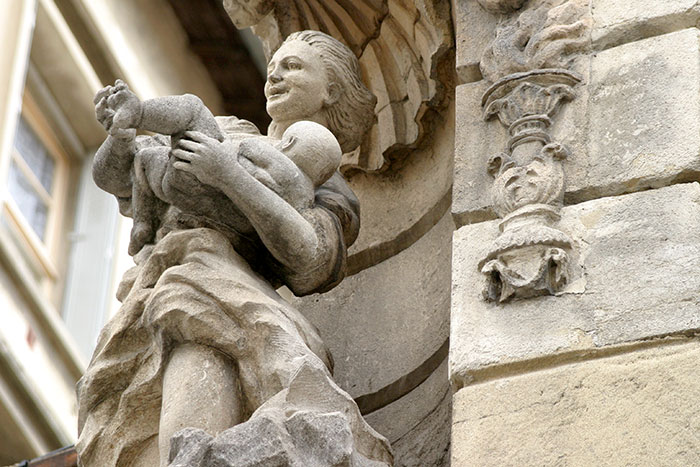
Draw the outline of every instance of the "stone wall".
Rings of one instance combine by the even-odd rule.
[[[526,1],[520,9],[506,8],[521,2],[453,1],[457,63],[455,162],[452,214],[457,228],[453,237],[450,374],[453,390],[452,465],[693,465],[700,462],[696,399],[700,390],[697,357],[700,302],[699,288],[700,242],[696,234],[699,217],[700,54],[698,23],[700,4],[695,1],[612,2],[603,0]],[[549,9],[546,25],[577,8],[580,14],[567,20],[560,38],[575,30],[574,21],[581,21],[579,47],[563,67],[580,78],[567,102],[550,114],[549,137],[569,150],[562,162],[564,180],[559,204],[552,202],[561,219],[553,226],[569,239],[566,283],[525,299],[522,290],[502,301],[484,299],[484,284],[494,279],[482,271],[492,243],[504,226],[491,187],[495,182],[487,170],[489,157],[516,146],[503,124],[483,118],[482,96],[494,82],[483,75],[483,55],[508,24],[523,28],[528,14],[538,8]],[[538,31],[520,36],[530,44],[545,34]],[[532,187],[541,188],[552,176],[533,179]],[[573,50],[573,41],[560,49],[563,56]],[[494,47],[493,57],[503,60],[502,49]],[[509,261],[529,261],[514,254]]]
[[[362,214],[360,236],[349,252],[350,276],[328,293],[293,300],[296,306],[316,325],[332,353],[335,364],[334,376],[339,385],[356,400],[367,421],[390,441],[395,452],[396,466],[415,466],[448,465],[450,390],[447,375],[447,348],[449,325],[451,240],[454,227],[449,211],[453,164],[454,109],[451,104],[437,125],[438,129],[424,147],[413,152],[396,171],[382,174],[358,172],[348,177],[351,186],[360,199]]]

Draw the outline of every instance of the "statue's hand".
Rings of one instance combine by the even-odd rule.
[[[117,80],[114,85],[107,86],[98,92],[94,100],[97,120],[100,122],[110,135],[118,137],[133,137],[137,126],[141,119],[142,106],[140,101],[137,96],[133,93],[123,81]]]
[[[234,171],[241,168],[236,156],[238,150],[237,143],[229,141],[221,142],[200,132],[194,131],[188,131],[178,143],[178,147],[171,152],[179,160],[173,163],[173,168],[193,174],[204,184],[212,186],[223,191],[230,182],[229,175]]]

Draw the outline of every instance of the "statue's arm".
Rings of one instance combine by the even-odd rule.
[[[289,191],[297,188],[298,167],[281,153],[275,155],[266,150],[255,153],[266,160],[252,160],[260,174],[251,174],[238,161],[238,147],[229,141],[221,143],[200,133],[189,132],[173,153],[179,160],[173,167],[193,174],[203,183],[219,189],[229,198],[248,219],[271,254],[286,267],[294,271],[302,271],[314,266],[319,258],[319,239],[316,227],[309,219],[314,217],[313,211],[318,208],[309,208],[308,213],[294,209],[284,198],[292,198],[294,194]],[[264,184],[262,179],[272,186],[274,190]],[[284,197],[277,193],[285,193]]]
[[[93,178],[98,187],[120,198],[130,197],[132,192],[131,173],[131,169],[136,149],[135,132],[118,136],[108,136],[95,154],[92,170]]]

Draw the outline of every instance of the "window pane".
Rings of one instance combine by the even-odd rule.
[[[52,185],[55,162],[44,145],[23,117],[20,117],[17,128],[14,145],[37,178],[50,195]]]
[[[14,161],[12,161],[10,168],[9,181],[8,186],[10,194],[21,212],[43,242],[46,228],[48,209],[37,192],[33,189],[31,185]]]

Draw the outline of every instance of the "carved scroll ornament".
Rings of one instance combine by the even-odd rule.
[[[486,277],[485,299],[502,302],[514,298],[523,298],[559,292],[570,278],[573,242],[569,236],[557,228],[565,190],[565,179],[562,163],[569,156],[568,149],[551,139],[549,129],[561,106],[575,98],[574,87],[582,81],[582,77],[567,68],[574,58],[572,54],[585,49],[590,22],[583,18],[584,11],[576,1],[561,2],[546,2],[500,27],[491,46],[484,55],[481,66],[484,77],[496,82],[483,95],[484,119],[496,118],[508,129],[510,137],[505,151],[489,158],[488,173],[493,176],[492,197],[494,208],[501,218],[500,233],[478,266]]]
[[[387,169],[392,161],[403,157],[419,145],[430,129],[430,113],[444,107],[447,88],[440,75],[441,64],[447,63],[452,45],[452,35],[449,3],[428,0],[224,0],[224,6],[235,25],[240,28],[252,26],[255,34],[261,39],[267,58],[291,32],[309,29],[325,32],[347,45],[358,58],[363,77],[368,87],[378,97],[375,109],[376,120],[361,146],[356,150],[344,155],[341,165],[342,173],[351,170],[378,171]]]

